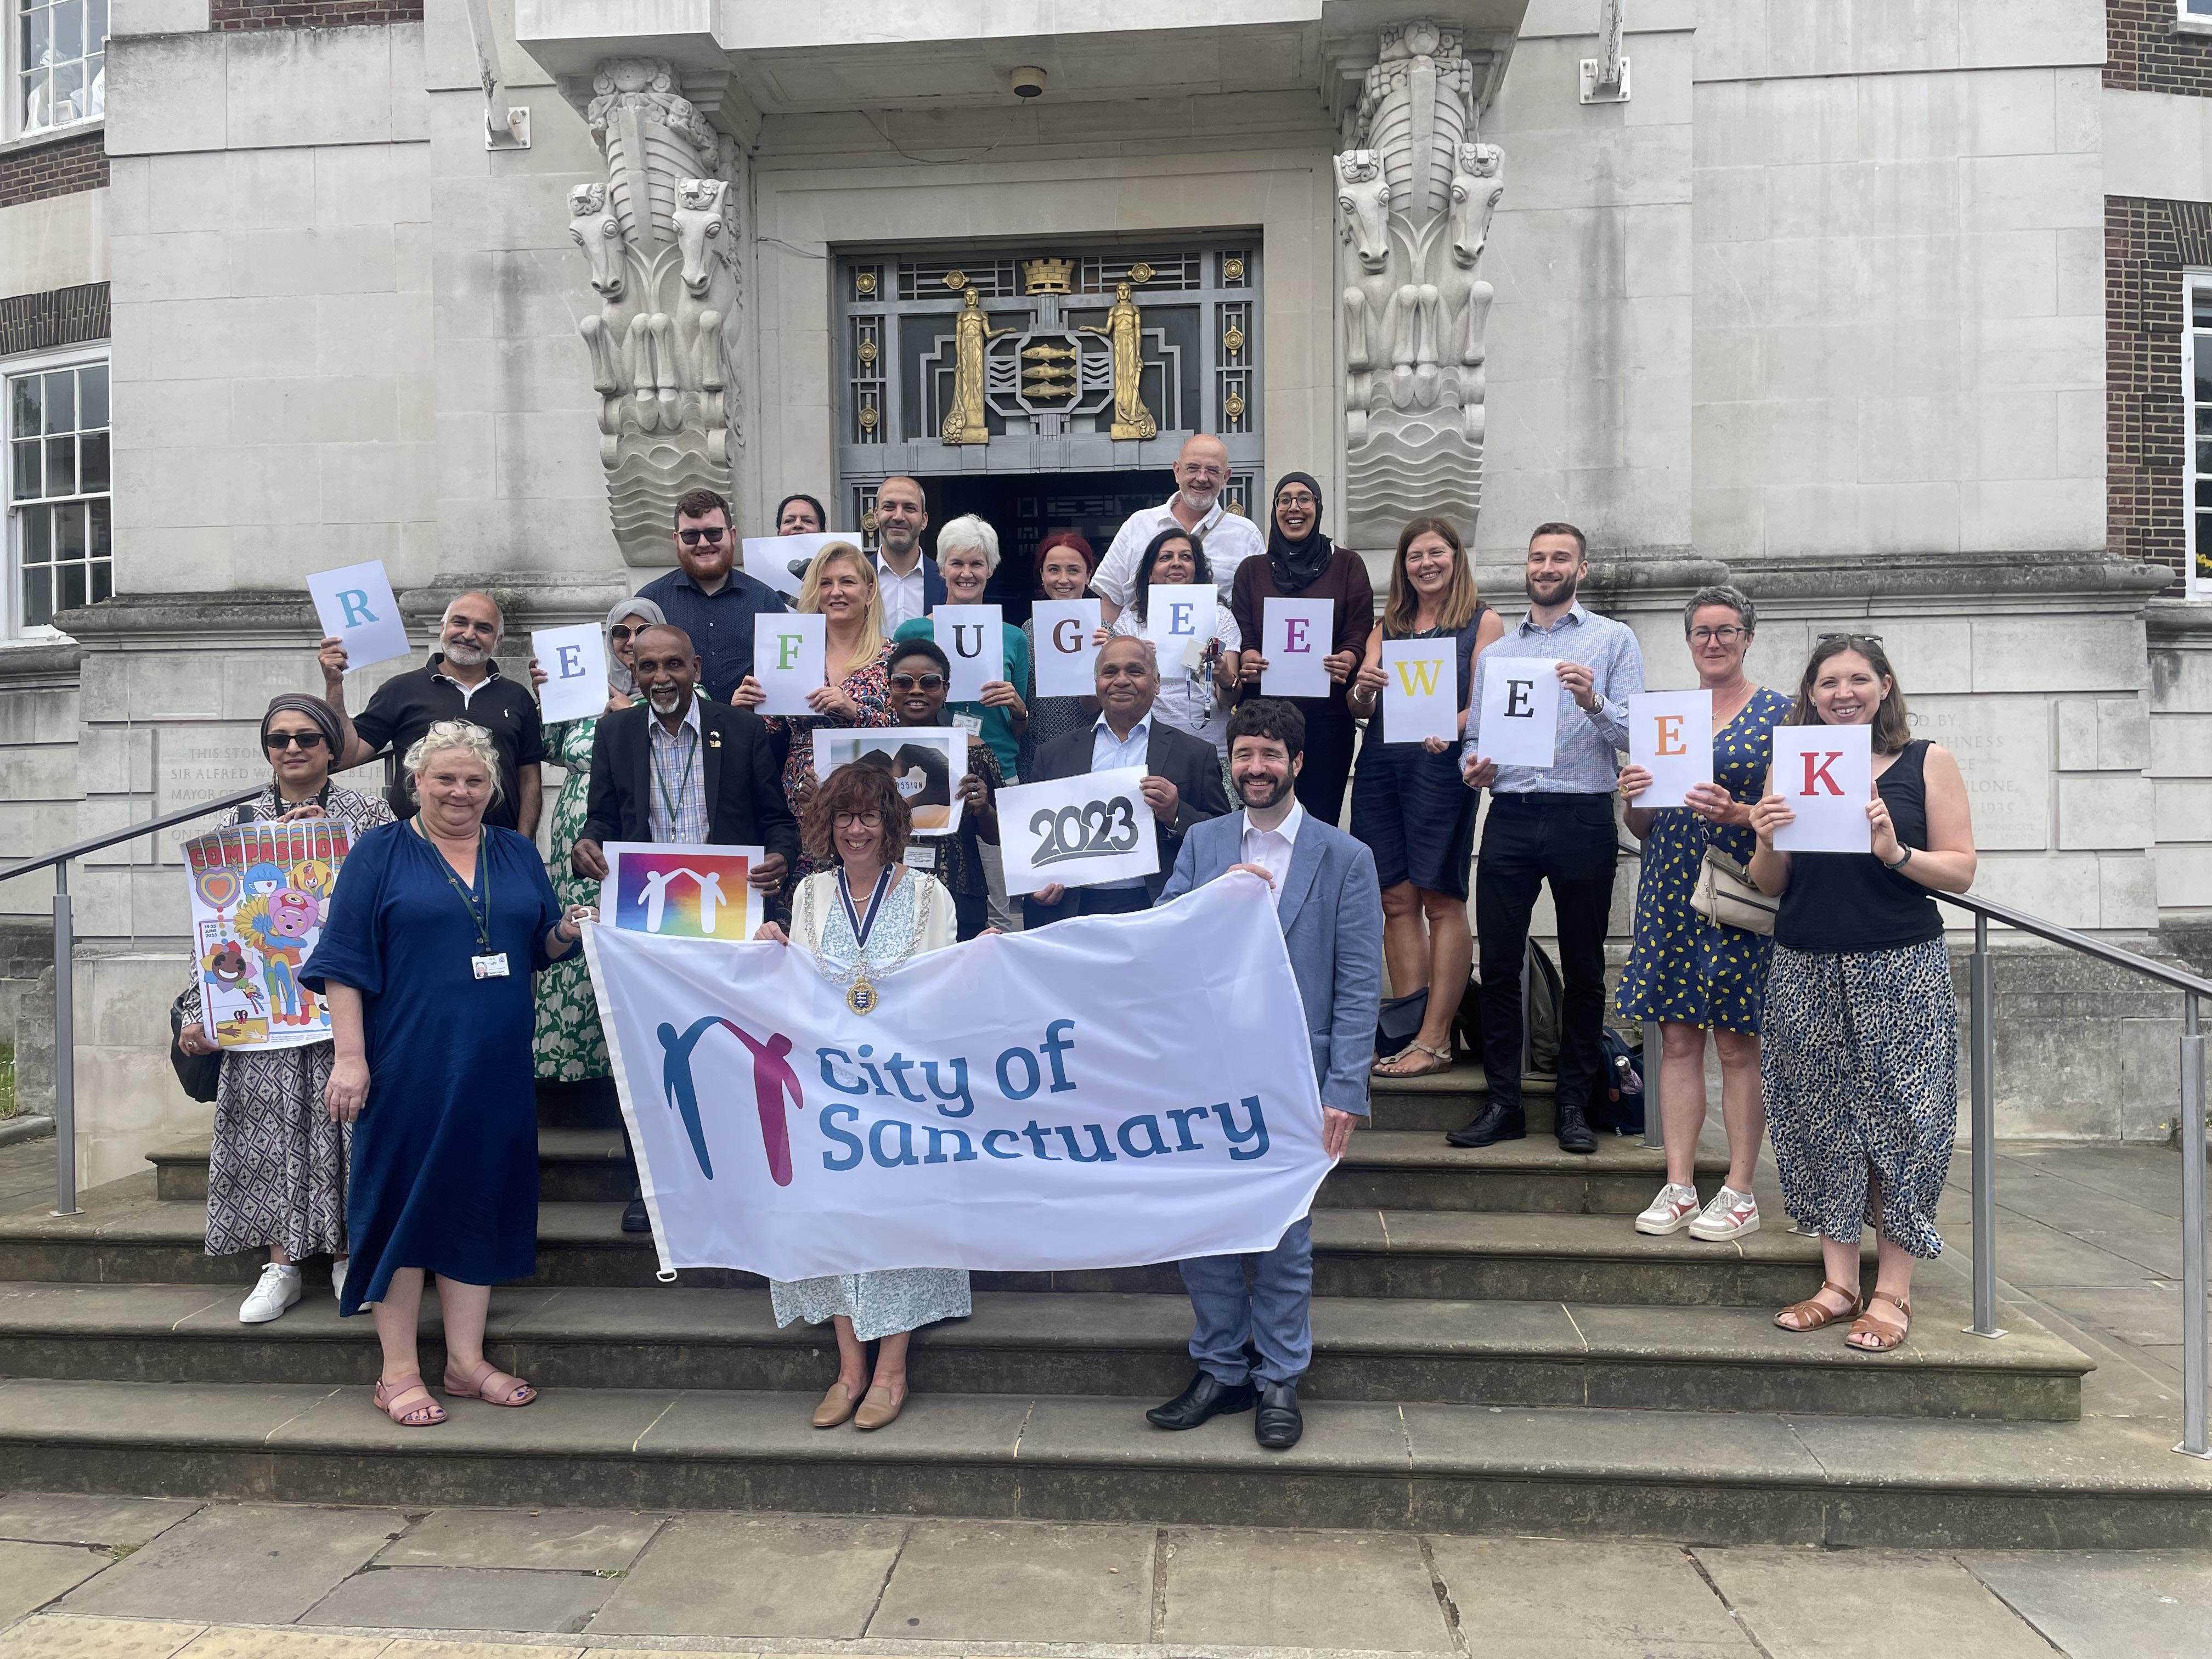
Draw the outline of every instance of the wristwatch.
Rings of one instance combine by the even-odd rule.
[[[1894,862],[1884,861],[1885,868],[1893,871],[1900,870],[1909,862],[1912,856],[1915,849],[1910,846],[1902,844],[1902,855]]]

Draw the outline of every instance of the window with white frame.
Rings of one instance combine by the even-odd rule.
[[[13,18],[8,46],[10,80],[8,123],[0,136],[33,134],[104,114],[104,58],[108,25],[108,0],[6,0]]]
[[[8,447],[6,534],[9,575],[6,623],[12,635],[35,635],[51,629],[56,612],[108,599],[112,590],[108,365],[104,356],[87,357],[81,348],[72,356],[0,362],[4,385]]]
[[[2175,27],[2178,32],[2200,34],[2212,33],[2212,0],[2175,0],[2177,12]]]

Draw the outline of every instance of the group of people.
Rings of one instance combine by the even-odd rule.
[[[1974,874],[1971,823],[1956,761],[1909,732],[1903,691],[1877,636],[1823,635],[1791,696],[1746,677],[1756,611],[1735,587],[1702,589],[1683,611],[1692,666],[1713,698],[1713,780],[1678,807],[1641,807],[1650,776],[1620,762],[1644,663],[1634,633],[1583,606],[1588,545],[1574,526],[1546,523],[1529,539],[1519,617],[1484,603],[1457,527],[1425,516],[1401,533],[1378,621],[1364,562],[1322,534],[1321,486],[1304,472],[1278,481],[1265,532],[1223,506],[1226,451],[1204,435],[1184,445],[1170,501],[1132,516],[1099,560],[1079,535],[1049,538],[1035,561],[1040,594],[1102,601],[1092,697],[1035,696],[1032,638],[1007,627],[1005,678],[958,704],[929,618],[938,605],[978,603],[1000,559],[989,524],[955,519],[925,556],[926,499],[913,479],[887,479],[876,497],[877,552],[832,541],[811,558],[794,603],[825,618],[828,672],[804,716],[761,716],[752,619],[786,601],[739,568],[726,502],[698,490],[677,505],[674,569],[608,612],[609,701],[599,716],[541,727],[529,685],[498,669],[505,621],[489,595],[459,594],[440,619],[440,650],[348,714],[340,642],[322,642],[325,696],[277,697],[262,724],[273,781],[240,819],[330,815],[356,837],[303,981],[330,1001],[334,1042],[275,1054],[225,1053],[210,1177],[209,1252],[270,1251],[242,1320],[274,1319],[301,1296],[300,1261],[328,1251],[342,1313],[374,1304],[385,1358],[377,1403],[409,1427],[444,1419],[416,1364],[415,1328],[427,1272],[439,1280],[451,1396],[522,1406],[536,1391],[483,1358],[486,1286],[533,1271],[538,1185],[533,1087],[606,1078],[611,1062],[577,942],[616,841],[760,846],[751,876],[773,919],[760,934],[860,973],[1000,928],[1146,909],[1238,868],[1271,883],[1300,988],[1334,1156],[1366,1112],[1370,1079],[1445,1070],[1477,946],[1484,1105],[1449,1141],[1478,1147],[1522,1136],[1522,970],[1535,901],[1550,887],[1565,988],[1553,1132],[1565,1152],[1595,1152],[1589,1106],[1604,1076],[1605,943],[1618,859],[1616,804],[1644,852],[1620,1013],[1662,1025],[1667,1182],[1636,1227],[1725,1241],[1759,1227],[1751,1171],[1770,1133],[1790,1212],[1823,1241],[1823,1285],[1777,1322],[1801,1331],[1851,1318],[1850,1345],[1882,1352],[1905,1338],[1912,1266],[1942,1247],[1933,1220],[1955,1122],[1956,1024],[1932,890],[1963,890]],[[1310,1345],[1310,1239],[1302,1221],[1271,1252],[1182,1264],[1196,1316],[1192,1384],[1150,1418],[1168,1429],[1253,1407],[1261,1444],[1294,1444]],[[1160,856],[1153,876],[1007,899],[997,849],[1002,787],[1140,765]],[[910,1332],[969,1309],[964,1273],[924,1268],[774,1285],[777,1320],[833,1323],[841,1359],[816,1424],[883,1427],[903,1406]],[[1791,814],[1767,777],[1772,730],[1780,723],[1871,726],[1876,778],[1869,854],[1779,854],[1772,839]],[[960,725],[970,734],[958,834],[920,842],[892,775],[855,764],[819,775],[813,738],[823,728]],[[1456,665],[1460,741],[1386,742],[1379,726],[1386,642],[1449,639]],[[1483,750],[1483,682],[1514,658],[1554,661],[1562,697],[1552,766],[1498,764]],[[1333,599],[1325,696],[1261,696],[1263,604],[1271,596]],[[1212,582],[1224,599],[1212,640],[1189,659],[1164,665],[1143,625],[1152,586]],[[1694,1187],[1708,1032],[1718,1050],[1730,1170],[1710,1202]],[[1433,992],[1413,1041],[1376,1058],[1383,964],[1395,993]],[[1769,933],[1694,902],[1716,862],[1775,913]],[[389,751],[401,778],[383,801],[335,786],[329,775]],[[547,756],[564,769],[546,862],[534,843]],[[778,505],[779,533],[820,534],[821,505],[798,495]],[[1876,1289],[1862,1302],[1857,1255],[1866,1225],[1881,1236]],[[209,1053],[206,1028],[190,1022],[179,1042]],[[651,1226],[634,1197],[623,1228]]]

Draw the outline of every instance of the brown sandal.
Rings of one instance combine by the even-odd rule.
[[[443,1378],[443,1389],[450,1397],[459,1399],[476,1399],[494,1406],[518,1407],[528,1405],[538,1396],[538,1390],[523,1380],[499,1370],[486,1359],[473,1377],[459,1382],[449,1365]],[[513,1386],[493,1389],[491,1385],[500,1379]]]
[[[1803,1333],[1817,1330],[1839,1320],[1855,1317],[1860,1313],[1863,1304],[1857,1294],[1851,1289],[1824,1279],[1820,1289],[1844,1297],[1850,1302],[1850,1309],[1839,1311],[1830,1308],[1815,1297],[1786,1307],[1775,1316],[1775,1325],[1787,1331]]]
[[[1412,1079],[1427,1076],[1449,1070],[1453,1064],[1453,1055],[1449,1045],[1442,1048],[1432,1048],[1414,1039],[1398,1053],[1376,1060],[1371,1069],[1376,1076],[1395,1079]],[[1427,1058],[1427,1062],[1414,1066],[1401,1064],[1416,1053]]]
[[[386,1413],[395,1425],[406,1427],[432,1426],[447,1420],[447,1413],[432,1396],[419,1375],[389,1383],[380,1379],[375,1386],[374,1399],[378,1408]],[[405,1401],[419,1395],[422,1404],[413,1406],[404,1405]]]
[[[1865,1312],[1855,1322],[1846,1338],[1846,1345],[1862,1352],[1879,1353],[1890,1352],[1901,1346],[1909,1335],[1911,1311],[1909,1302],[1877,1288],[1869,1297]],[[1872,1304],[1877,1301],[1890,1303],[1905,1317],[1905,1323],[1898,1326],[1872,1316]]]

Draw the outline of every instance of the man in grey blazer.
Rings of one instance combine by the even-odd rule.
[[[1173,872],[1159,895],[1162,904],[1233,870],[1249,871],[1270,881],[1304,1008],[1323,1108],[1325,1146],[1332,1159],[1341,1157],[1355,1124],[1365,1117],[1380,995],[1382,915],[1376,866],[1366,846],[1304,811],[1292,792],[1305,742],[1304,715],[1287,701],[1259,698],[1242,704],[1229,723],[1231,775],[1244,810],[1197,824],[1185,835]],[[1310,1360],[1310,1218],[1302,1218],[1264,1253],[1187,1259],[1179,1265],[1196,1316],[1190,1351],[1199,1370],[1180,1397],[1147,1413],[1148,1421],[1164,1429],[1192,1429],[1216,1415],[1257,1407],[1255,1434],[1261,1447],[1284,1450],[1296,1444],[1304,1428],[1296,1389]],[[1260,1356],[1256,1367],[1246,1361],[1248,1339]]]

